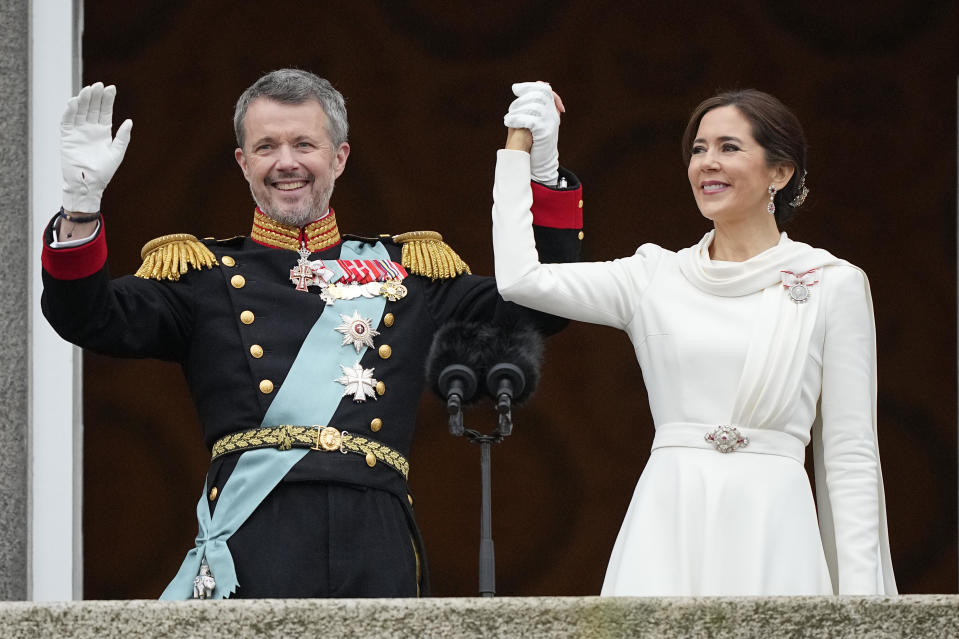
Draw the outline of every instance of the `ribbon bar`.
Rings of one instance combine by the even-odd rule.
[[[407,272],[401,264],[386,260],[336,260],[337,264],[343,272],[345,276],[340,280],[345,283],[353,282],[362,283],[367,283],[375,281],[401,280],[407,277]]]

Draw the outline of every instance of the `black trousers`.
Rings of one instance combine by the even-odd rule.
[[[419,558],[403,507],[398,497],[387,491],[359,486],[313,481],[280,483],[227,543],[234,559],[239,586],[233,598],[416,597],[419,593]]]

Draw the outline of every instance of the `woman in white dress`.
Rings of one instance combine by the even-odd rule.
[[[649,461],[642,472],[611,555],[602,595],[756,595],[895,594],[876,432],[876,371],[874,319],[868,281],[863,271],[821,249],[793,241],[778,229],[805,199],[806,144],[798,119],[774,97],[754,89],[720,94],[705,101],[692,113],[683,142],[689,180],[698,209],[715,227],[695,245],[678,252],[643,243],[632,256],[603,263],[539,264],[532,231],[530,179],[556,183],[558,165],[557,140],[561,103],[545,82],[513,85],[517,96],[504,120],[509,130],[506,147],[497,154],[493,215],[496,278],[503,297],[529,307],[573,319],[621,328],[629,334],[645,379],[656,433]],[[815,455],[818,498],[815,502],[802,461],[810,441]]]

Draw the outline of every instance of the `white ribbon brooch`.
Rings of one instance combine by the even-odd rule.
[[[793,271],[781,270],[781,277],[783,285],[792,301],[797,304],[805,303],[809,299],[810,295],[809,288],[819,282],[818,278],[817,269],[811,269],[808,271],[797,276]]]

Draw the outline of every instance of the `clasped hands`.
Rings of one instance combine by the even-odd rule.
[[[560,114],[566,111],[561,99],[546,82],[524,82],[511,85],[513,92],[517,97],[510,105],[507,113],[504,117],[504,125],[510,129],[507,140],[507,148],[523,150],[530,152],[531,179],[544,184],[553,185],[557,183],[559,166],[558,157],[558,133],[560,122]]]

